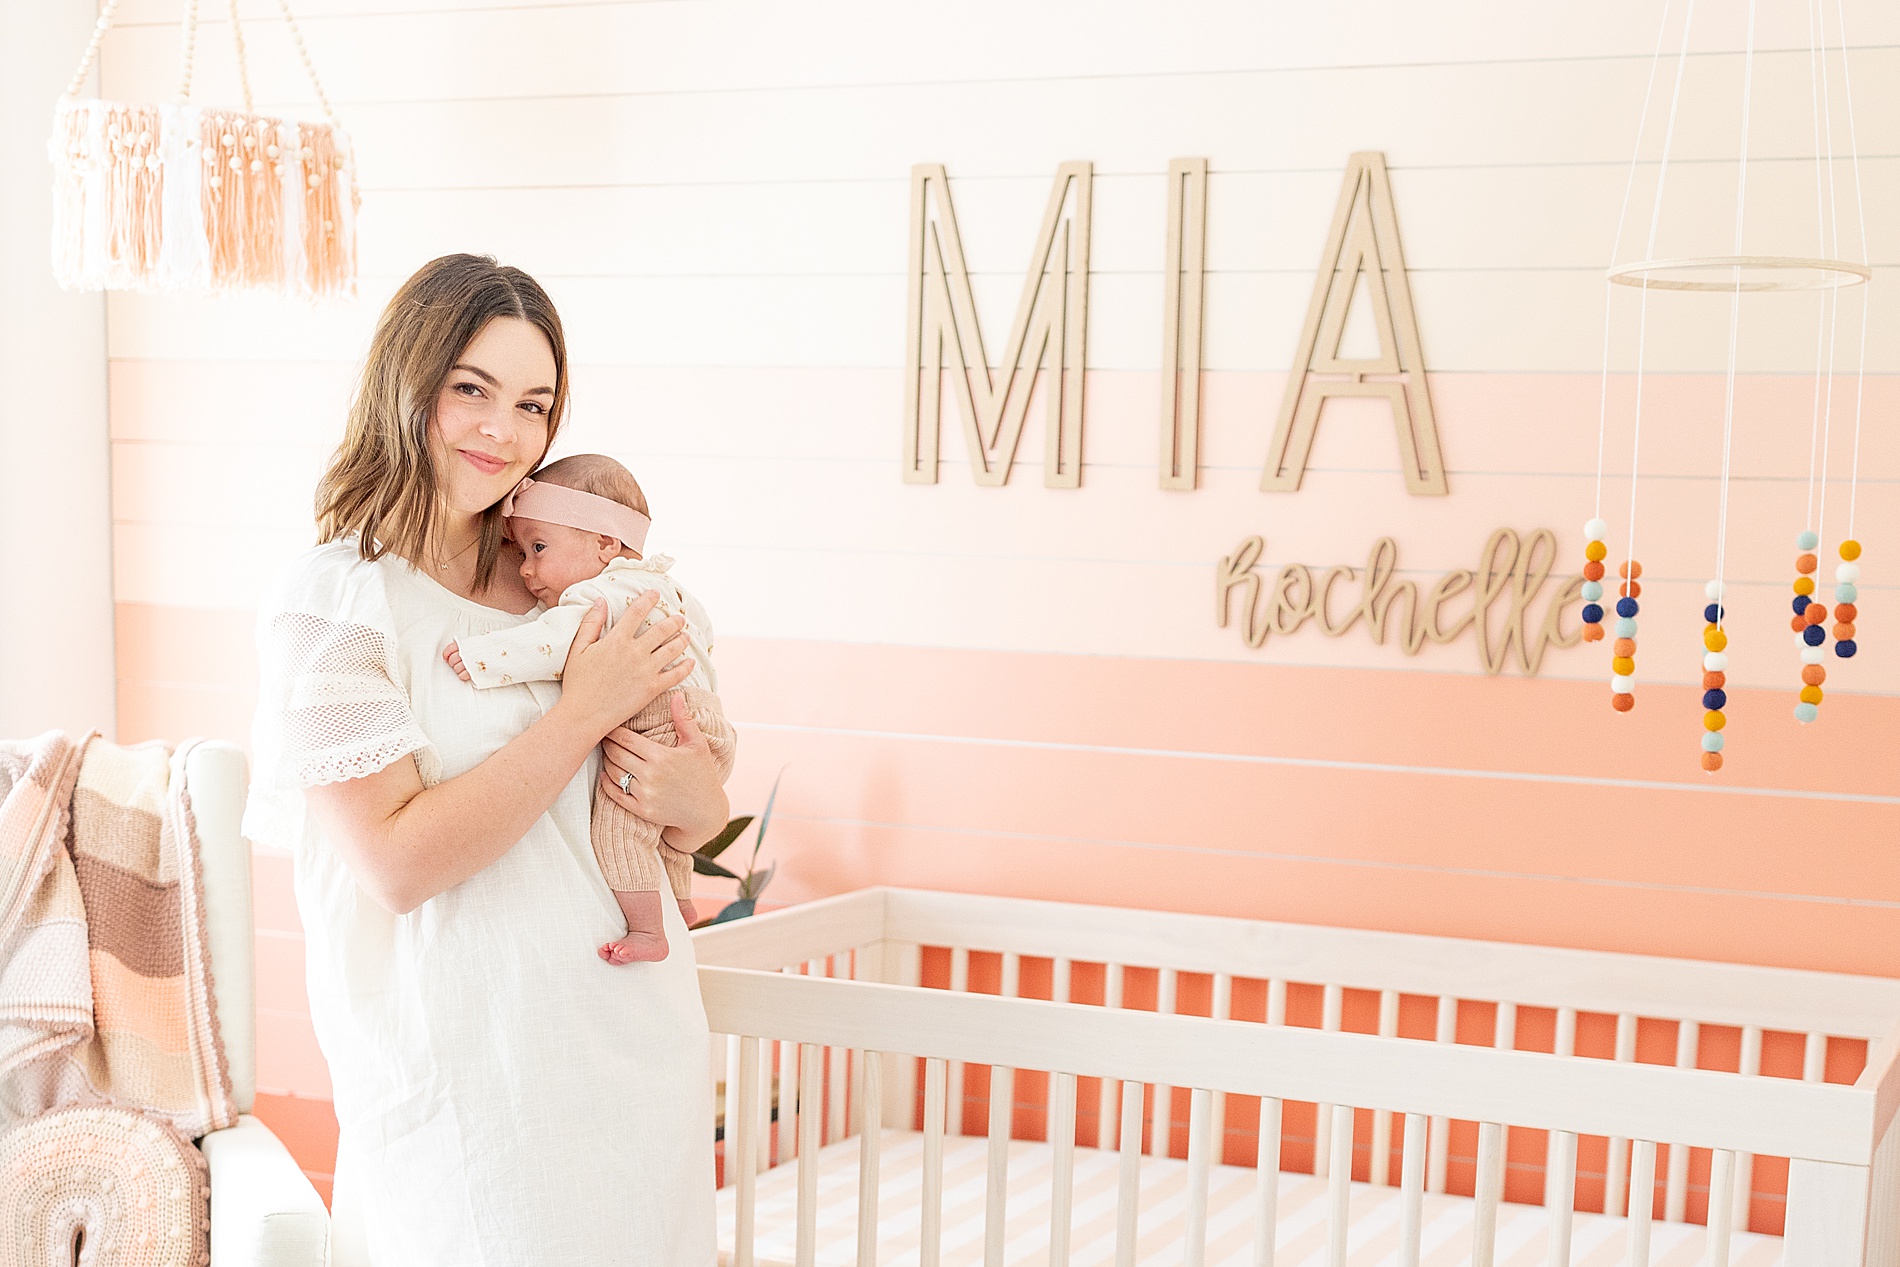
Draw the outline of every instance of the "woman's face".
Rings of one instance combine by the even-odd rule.
[[[539,463],[547,448],[556,372],[551,346],[540,330],[525,320],[505,316],[488,322],[462,351],[437,397],[429,430],[444,503],[453,513],[476,515],[500,500]]]

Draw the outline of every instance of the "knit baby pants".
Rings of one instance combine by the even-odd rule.
[[[656,891],[668,886],[677,899],[690,898],[693,870],[691,855],[663,842],[663,828],[629,811],[605,794],[594,797],[591,834],[596,857],[609,887],[618,892]],[[670,747],[679,745],[672,721],[671,695],[684,695],[688,713],[707,739],[722,780],[730,774],[735,759],[736,735],[725,718],[717,694],[691,687],[679,687],[662,694],[624,725],[649,739]]]

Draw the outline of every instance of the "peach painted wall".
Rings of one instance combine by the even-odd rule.
[[[383,16],[349,0],[304,0],[308,41],[361,153],[363,298],[351,306],[113,296],[110,337],[120,736],[245,735],[252,689],[249,615],[265,573],[311,540],[308,501],[378,305],[411,269],[444,250],[488,250],[541,276],[564,310],[578,363],[568,448],[621,455],[652,491],[657,539],[718,619],[721,676],[744,737],[734,805],[754,810],[781,768],[778,901],[893,883],[1887,974],[1900,972],[1900,771],[1889,751],[1900,717],[1898,558],[1900,305],[1873,305],[1857,526],[1866,541],[1862,657],[1834,673],[1820,726],[1797,728],[1785,596],[1807,493],[1814,301],[1773,296],[1746,307],[1728,560],[1735,630],[1730,765],[1714,780],[1697,769],[1700,585],[1712,568],[1726,306],[1660,297],[1651,312],[1639,549],[1647,568],[1638,711],[1610,713],[1603,648],[1552,651],[1539,677],[1483,675],[1469,638],[1417,655],[1308,629],[1252,649],[1213,621],[1213,563],[1247,534],[1265,534],[1270,562],[1355,563],[1390,533],[1413,580],[1472,565],[1492,528],[1553,528],[1571,565],[1594,500],[1603,284],[1659,6],[1314,6],[972,3],[930,10],[863,3],[538,3],[418,0]],[[1000,342],[1055,164],[1080,157],[1097,165],[1084,487],[1041,487],[1037,413],[1009,488],[973,488],[954,423],[939,485],[899,480],[908,168],[946,162],[986,327]],[[1347,154],[1387,153],[1453,493],[1439,500],[1404,495],[1388,421],[1331,406],[1300,494],[1260,494],[1259,469]],[[1155,487],[1164,173],[1176,155],[1210,158],[1207,419],[1200,492]],[[326,1075],[306,1018],[288,858],[263,855],[258,867],[265,1104],[316,1174],[327,1170]],[[1742,31],[1720,14],[1694,33],[1658,255],[1728,240]],[[1750,204],[1748,249],[1814,249],[1805,26],[1764,15]],[[1877,296],[1900,279],[1900,10],[1866,0],[1847,5]],[[105,57],[109,93],[162,96],[177,32],[165,0],[128,0]],[[1625,524],[1636,297],[1617,296],[1606,516]],[[304,99],[288,43],[260,0],[243,0],[256,84],[269,103]],[[234,96],[214,28],[200,43],[207,93]],[[1847,466],[1847,379],[1838,388],[1831,470]],[[1847,509],[1839,485],[1827,502],[1831,541]],[[1640,170],[1633,204],[1646,207],[1658,173]]]

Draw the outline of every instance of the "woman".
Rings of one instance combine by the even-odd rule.
[[[589,847],[590,794],[612,796],[690,851],[724,825],[728,807],[706,745],[683,716],[676,750],[615,727],[690,672],[678,618],[640,633],[637,609],[602,637],[603,612],[583,626],[560,685],[532,684],[476,692],[460,682],[439,655],[446,643],[516,623],[536,608],[503,535],[498,503],[543,459],[560,425],[568,390],[565,340],[551,301],[527,274],[469,255],[433,260],[403,286],[380,317],[341,445],[317,489],[320,546],[288,568],[260,613],[261,686],[248,836],[294,849],[312,1018],[331,1073],[341,1130],[335,1192],[340,1267],[525,1267],[529,1264],[707,1267],[715,1261],[707,1030],[688,939],[669,905],[671,955],[660,963],[610,967],[593,950],[625,929]]]

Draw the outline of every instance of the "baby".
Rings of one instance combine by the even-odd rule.
[[[736,736],[722,714],[710,657],[711,625],[703,607],[666,573],[673,561],[665,555],[644,559],[641,550],[651,521],[645,496],[633,476],[611,457],[588,453],[556,460],[522,482],[502,506],[512,538],[525,554],[520,571],[531,593],[550,609],[538,619],[446,647],[444,658],[459,677],[479,688],[559,679],[581,622],[596,601],[605,599],[611,623],[640,595],[651,590],[660,595],[647,623],[682,614],[694,669],[688,677],[626,722],[627,727],[669,747],[678,745],[671,718],[671,696],[683,693],[690,715],[706,737],[723,779],[732,769]],[[688,926],[697,921],[691,898],[692,856],[667,844],[661,826],[640,818],[605,795],[595,794],[591,832],[596,857],[628,924],[626,936],[602,946],[597,953],[609,963],[652,962],[667,957],[660,889],[667,882]]]

